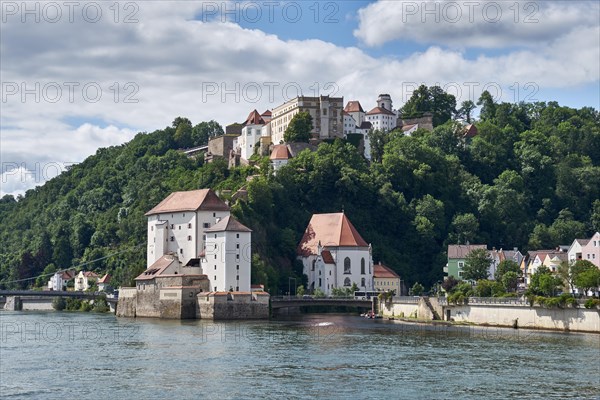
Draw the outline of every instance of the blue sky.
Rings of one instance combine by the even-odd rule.
[[[43,182],[19,178],[27,174],[8,173],[6,166],[20,165],[27,171],[41,165],[80,162],[99,148],[124,143],[140,131],[152,131],[170,125],[176,116],[188,117],[193,123],[214,120],[223,125],[243,121],[250,111],[272,109],[286,100],[289,88],[312,94],[315,88],[333,87],[345,101],[359,100],[365,109],[372,108],[379,93],[391,93],[395,108],[400,108],[419,83],[459,89],[458,102],[477,99],[484,87],[498,88],[498,101],[556,101],[565,106],[600,108],[600,3],[596,1],[501,1],[479,0],[473,10],[467,1],[244,1],[194,1],[94,2],[102,11],[100,19],[92,21],[77,9],[71,22],[67,8],[58,21],[48,22],[50,15],[24,16],[20,2],[3,2],[0,29],[2,97],[0,104],[0,156],[3,168],[0,195],[21,193]],[[102,95],[92,100],[83,88],[98,88]],[[52,99],[52,90],[60,86],[61,96]],[[70,84],[78,85],[69,93]],[[115,3],[120,12],[114,15]]]

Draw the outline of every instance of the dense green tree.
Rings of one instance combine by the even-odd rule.
[[[286,130],[284,133],[284,140],[286,143],[295,142],[308,142],[311,136],[311,132],[313,129],[313,124],[312,117],[308,111],[302,111],[304,112],[299,112],[293,116],[291,121],[290,121]]]
[[[371,155],[371,160],[374,162],[381,162],[384,151],[384,146],[387,141],[388,137],[387,133],[381,130],[377,129],[371,129],[367,134],[369,142]]]
[[[426,113],[431,113],[433,117],[433,126],[441,125],[450,120],[456,112],[456,100],[454,96],[443,91],[442,87],[436,86],[429,87],[422,85],[414,91],[409,99],[401,109],[401,114],[403,118],[419,117]]]
[[[502,282],[503,277],[506,273],[513,272],[518,276],[520,275],[521,271],[519,265],[515,261],[511,260],[502,260],[498,265],[495,272],[494,279],[499,282]]]
[[[463,278],[466,280],[478,281],[479,280],[484,280],[488,278],[488,274],[491,261],[491,259],[486,249],[475,249],[470,252],[467,256],[465,260],[465,264],[463,268]]]
[[[467,123],[471,123],[472,122],[471,115],[473,110],[477,107],[475,103],[474,102],[470,100],[466,100],[461,103],[461,106],[457,113],[458,116],[465,119]]]
[[[527,292],[531,294],[547,296],[555,296],[563,285],[562,279],[558,276],[555,276],[546,266],[542,266],[530,277],[530,281]]]

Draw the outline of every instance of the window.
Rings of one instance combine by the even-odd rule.
[[[462,269],[464,266],[464,262],[460,261],[458,263],[458,267]]]
[[[315,269],[316,259],[312,261],[312,264],[311,271],[314,271]]]
[[[236,265],[236,270],[239,270],[239,265]]]
[[[216,293],[217,289],[217,286],[214,286],[214,290]],[[216,277],[215,278],[216,280]]]
[[[153,231],[153,226],[151,226],[151,231]]]
[[[183,254],[183,249],[180,249],[180,254]]]
[[[217,238],[217,234],[214,234],[214,238],[216,239]],[[216,246],[216,245],[215,244],[215,246]]]
[[[236,238],[239,238],[239,234],[240,233],[236,234]]]
[[[218,279],[217,278],[216,274],[214,277],[214,280]]]
[[[323,271],[319,270],[319,276],[323,273],[321,272]]]
[[[239,291],[239,286],[236,286],[236,291]]]
[[[217,259],[217,255],[215,253],[214,258],[215,259]]]
[[[349,277],[345,278],[344,282],[344,286],[349,287],[351,286],[351,281]]]
[[[170,229],[174,229],[174,224],[170,224]]]
[[[365,284],[365,278],[361,278],[361,286],[363,287],[367,286]]]
[[[188,241],[191,241],[192,240],[192,236],[190,235],[188,235]]]
[[[170,239],[170,241],[174,241],[174,236],[171,236]]]
[[[236,254],[236,260],[239,260],[239,254]]]
[[[322,281],[320,277],[319,280],[319,286],[322,286]]]
[[[365,275],[365,259],[363,258],[361,258],[361,274]]]
[[[239,247],[239,243],[236,244],[236,249],[237,249],[241,248]]]
[[[203,223],[203,228],[210,228],[210,223]]]
[[[239,275],[236,275],[236,280],[239,281]]]
[[[330,269],[329,274],[330,277],[332,275],[332,271]]]
[[[178,230],[181,230],[181,225],[179,225],[178,228]]]
[[[216,213],[213,213],[213,217],[216,217]]]
[[[190,223],[188,223],[188,228],[191,229],[192,228],[192,224]]]
[[[344,260],[344,274],[351,274],[351,261],[349,257],[346,257]]]
[[[216,264],[214,267],[214,270],[218,269],[217,268]]]

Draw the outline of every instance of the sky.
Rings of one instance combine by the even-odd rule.
[[[1,169],[0,195],[24,193],[96,152],[98,148],[122,144],[132,139],[138,132],[149,132],[166,127],[178,116],[188,117],[193,124],[214,119],[222,125],[243,121],[251,111],[270,109],[299,94],[344,96],[344,101],[359,100],[366,110],[373,108],[379,92],[391,94],[394,108],[400,108],[419,84],[438,85],[457,97],[457,103],[477,99],[486,88],[499,101],[557,101],[563,106],[600,108],[600,3],[596,1],[321,1],[101,1],[44,2],[0,1],[0,157]]]

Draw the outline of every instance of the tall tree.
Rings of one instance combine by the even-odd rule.
[[[466,100],[461,103],[461,106],[457,112],[458,116],[465,119],[467,123],[471,123],[471,115],[473,110],[477,107],[475,103],[470,100]]]
[[[466,280],[472,280],[476,281],[480,280],[484,280],[488,278],[488,273],[491,261],[491,259],[486,249],[475,249],[470,252],[467,256],[465,260],[465,264],[463,268],[463,278]]]
[[[441,125],[450,120],[456,112],[456,98],[452,95],[444,92],[442,88],[438,86],[427,87],[426,85],[422,85],[415,90],[410,98],[401,109],[401,114],[403,118],[419,117],[426,113],[431,113],[433,117],[433,126]]]
[[[312,117],[309,112],[305,111],[297,113],[293,116],[284,134],[284,140],[286,143],[295,142],[308,142],[310,138],[312,129],[313,129]]]

